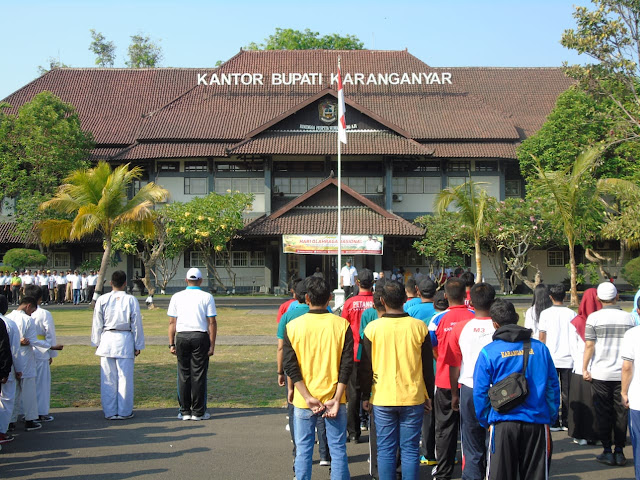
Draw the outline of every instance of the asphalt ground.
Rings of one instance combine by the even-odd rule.
[[[52,411],[55,421],[44,424],[42,430],[27,432],[20,423],[15,431],[16,440],[3,446],[0,456],[0,479],[70,479],[74,480],[175,479],[292,479],[291,441],[285,426],[285,409],[212,409],[211,419],[198,422],[177,420],[177,409],[137,410],[134,418],[126,421],[109,421],[104,419],[101,411],[93,409],[56,409]],[[617,480],[634,478],[632,458],[625,467],[609,467],[597,463],[593,458],[600,450],[596,447],[581,447],[573,443],[563,431],[553,434],[554,455],[551,465],[551,478],[569,480]],[[364,431],[361,438],[365,443],[347,445],[350,472],[353,479],[368,480],[368,433]],[[329,467],[320,467],[316,447],[313,470],[313,478],[329,480]],[[421,479],[431,479],[431,467],[421,466]],[[459,465],[452,478],[461,478]],[[631,447],[626,447],[626,454],[631,458]]]

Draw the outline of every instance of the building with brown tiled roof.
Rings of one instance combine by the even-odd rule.
[[[491,194],[501,199],[525,194],[515,153],[517,144],[540,128],[560,93],[573,84],[560,68],[433,68],[405,51],[242,51],[216,69],[54,69],[3,100],[17,108],[45,89],[76,106],[83,128],[92,132],[97,144],[92,158],[144,166],[146,181],[153,180],[171,191],[173,201],[186,201],[209,192],[243,191],[255,194],[250,220],[235,245],[234,262],[238,287],[256,285],[268,290],[285,287],[292,275],[304,275],[319,266],[328,274],[336,269],[334,254],[325,256],[284,253],[284,235],[335,235],[337,185],[331,174],[337,172],[337,96],[335,76],[340,55],[347,110],[348,143],[342,148],[342,176],[344,185],[343,234],[348,235],[379,235],[384,237],[382,255],[354,255],[355,266],[383,270],[423,266],[422,260],[413,251],[410,243],[422,233],[411,221],[417,216],[432,212],[434,197],[444,186],[462,184],[469,173],[487,183]],[[183,268],[200,265],[196,252],[185,252]],[[138,272],[130,260],[129,274]]]

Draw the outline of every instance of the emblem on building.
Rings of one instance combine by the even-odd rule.
[[[319,110],[319,117],[320,121],[326,124],[331,124],[337,120],[338,107],[336,101],[329,100],[325,100],[320,103],[318,108]]]

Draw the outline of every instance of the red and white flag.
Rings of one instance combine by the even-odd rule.
[[[341,143],[347,144],[346,128],[345,111],[345,105],[344,94],[341,76],[340,66],[338,66],[338,128],[338,138]]]

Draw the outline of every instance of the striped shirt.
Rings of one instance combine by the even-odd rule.
[[[585,341],[595,341],[595,349],[591,369],[591,374],[594,379],[605,381],[621,381],[621,373],[622,365],[621,348],[624,335],[634,324],[631,314],[622,310],[618,305],[606,307],[588,316],[585,331]]]

